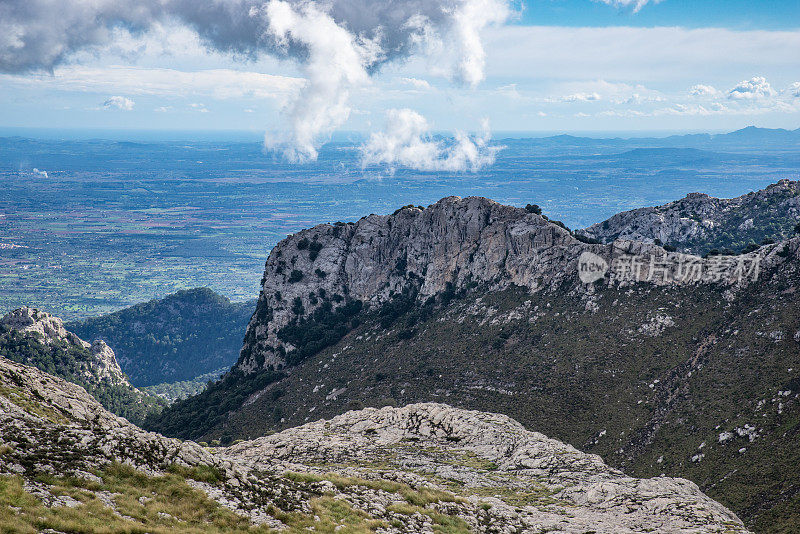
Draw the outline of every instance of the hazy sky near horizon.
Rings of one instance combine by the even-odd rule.
[[[336,130],[384,131],[389,137],[374,139],[378,162],[387,145],[397,141],[386,128],[401,128],[411,137],[428,129],[477,131],[490,125],[492,130],[579,131],[731,130],[749,125],[800,128],[800,3],[796,0],[751,1],[741,0],[525,0],[522,4],[496,0],[456,0],[474,5],[436,28],[443,29],[438,43],[393,55],[385,50],[381,60],[367,59],[372,41],[358,41],[360,67],[341,75],[337,87],[325,87],[332,63],[349,61],[343,53],[314,55],[317,46],[338,46],[336,39],[318,43],[325,15],[285,12],[287,28],[276,28],[274,12],[269,12],[272,36],[306,45],[322,66],[306,64],[303,54],[261,53],[256,60],[234,57],[218,44],[210,48],[189,25],[169,18],[153,20],[140,35],[113,28],[103,37],[71,50],[52,65],[14,63],[37,36],[26,25],[38,16],[36,27],[52,24],[47,6],[56,0],[33,0],[26,4],[43,8],[37,12],[16,0],[0,0],[0,64],[7,67],[0,75],[0,127],[280,130],[293,120],[292,142],[299,144],[301,156],[314,151],[307,139],[324,137]],[[463,49],[449,68],[450,46]],[[3,29],[3,17],[14,12],[14,19]],[[337,98],[314,108],[317,99]],[[50,34],[71,29],[53,25]],[[72,0],[64,5],[86,3]]]

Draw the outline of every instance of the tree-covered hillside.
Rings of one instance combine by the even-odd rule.
[[[160,300],[153,300],[109,314],[65,325],[83,339],[102,339],[113,348],[123,370],[136,387],[189,380],[224,367],[228,368],[236,362],[249,318],[255,308],[255,302],[235,303],[207,288],[179,291]]]

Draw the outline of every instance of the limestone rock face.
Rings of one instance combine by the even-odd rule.
[[[32,333],[39,334],[43,342],[47,344],[52,344],[53,342],[64,341],[75,344],[81,343],[76,336],[65,329],[61,320],[47,313],[34,308],[22,307],[6,314],[0,321],[1,324],[18,331],[22,333]]]
[[[26,336],[32,336],[48,346],[58,345],[82,349],[90,356],[84,361],[76,362],[84,368],[75,373],[93,383],[105,382],[113,385],[121,385],[130,386],[118,363],[113,351],[103,340],[97,340],[92,343],[86,342],[73,333],[66,330],[61,319],[35,308],[22,307],[7,314],[0,320],[1,325]]]
[[[645,532],[722,532],[726,527],[738,532],[743,528],[737,517],[724,507],[702,494],[696,485],[686,480],[663,477],[644,480],[631,478],[605,465],[598,456],[583,453],[566,444],[526,430],[517,422],[503,415],[457,409],[446,405],[425,403],[396,408],[368,409],[346,413],[327,421],[319,421],[230,447],[224,455],[258,469],[277,468],[289,471],[334,472],[342,476],[366,478],[385,477],[423,485],[428,480],[448,481],[482,512],[466,521],[477,532],[483,524],[497,525],[504,532]]]
[[[686,259],[685,255],[668,254],[664,249],[653,244],[620,239],[608,244],[588,244],[576,238],[566,229],[524,209],[502,205],[484,198],[447,197],[425,209],[407,207],[387,216],[370,215],[354,223],[316,226],[284,239],[272,251],[267,261],[257,308],[248,326],[238,368],[246,372],[286,363],[284,354],[295,347],[279,338],[279,331],[294,319],[307,317],[322,306],[340,307],[350,301],[360,301],[368,306],[380,305],[405,294],[421,303],[434,296],[475,287],[491,290],[501,290],[513,286],[525,287],[532,292],[561,289],[591,292],[591,285],[582,283],[578,276],[579,259],[589,252],[607,266],[613,265],[615,259],[633,256],[667,258],[673,265]],[[648,276],[647,270],[637,274],[637,280],[656,284],[677,283]]]
[[[434,532],[434,526],[452,525],[474,532],[606,532],[747,532],[735,514],[702,494],[692,482],[669,478],[636,480],[606,466],[597,456],[584,454],[572,447],[530,431],[506,416],[461,410],[438,404],[419,404],[400,408],[366,409],[221,449],[207,448],[144,431],[106,411],[80,387],[27,366],[0,358],[0,477],[22,477],[25,489],[48,507],[81,507],[88,498],[114,510],[116,496],[104,490],[103,468],[112,464],[127,464],[150,478],[176,466],[187,470],[187,483],[220,505],[256,524],[302,531],[320,521],[320,503],[353,510],[347,517],[350,527],[384,525],[379,532],[396,533]],[[81,502],[59,493],[58,485],[41,481],[53,476],[87,480],[94,484],[81,490]],[[191,468],[210,467],[220,475],[214,484],[191,479]],[[153,529],[134,517],[122,516],[131,531]],[[145,496],[138,499],[144,507],[152,498]],[[176,532],[184,531],[181,523],[172,523]]]
[[[585,234],[605,242],[611,242],[618,239],[634,240],[652,243],[657,239],[664,243],[673,244],[685,252],[702,253],[700,243],[713,242],[716,237],[724,232],[734,236],[746,235],[757,226],[754,220],[760,217],[768,224],[779,217],[786,220],[785,233],[777,237],[786,239],[794,226],[788,222],[800,220],[800,181],[781,180],[765,189],[731,199],[719,199],[700,193],[690,193],[685,198],[660,206],[637,209],[616,214],[606,221],[592,225],[585,230]]]

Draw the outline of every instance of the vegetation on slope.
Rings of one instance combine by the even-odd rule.
[[[173,382],[158,384],[141,388],[141,390],[164,399],[170,403],[196,395],[201,392],[209,385],[221,377],[229,368],[222,368],[199,376],[191,380]]]
[[[400,405],[423,401],[436,401],[469,408],[508,414],[531,428],[601,456],[610,463],[638,476],[677,475],[694,480],[711,496],[729,506],[758,531],[777,532],[798,520],[795,512],[800,484],[800,359],[800,304],[792,289],[800,284],[796,261],[776,273],[765,273],[761,283],[739,300],[725,300],[724,289],[710,286],[660,290],[646,284],[622,290],[597,285],[591,299],[568,293],[530,295],[521,289],[489,294],[480,290],[453,300],[447,308],[388,306],[393,311],[361,314],[361,324],[339,342],[309,357],[250,403],[223,418],[203,439],[248,438],[365,406]]]
[[[64,325],[83,339],[102,339],[114,349],[121,367],[135,386],[145,386],[189,380],[221,368],[229,368],[236,362],[249,318],[255,308],[255,302],[235,303],[207,288],[179,291],[160,300],[154,300],[99,317]]]
[[[284,373],[267,370],[258,373],[246,374],[234,368],[215,383],[211,383],[199,394],[177,402],[158,413],[150,414],[142,424],[143,428],[169,436],[198,440],[206,435],[213,429],[223,425],[229,413],[240,408],[250,396],[286,376]],[[228,444],[233,441],[233,434],[224,430],[220,435],[220,439],[223,444]]]
[[[50,507],[26,490],[20,477],[0,476],[0,532],[11,534],[25,534],[46,531],[97,534],[137,533],[167,534],[268,533],[274,531],[265,525],[255,526],[247,519],[237,515],[186,482],[191,479],[213,484],[204,471],[175,468],[160,476],[149,476],[124,464],[113,464],[95,474],[100,482],[68,477],[44,477],[40,479],[56,497],[70,499],[71,506]],[[325,496],[311,500],[309,513],[275,513],[289,528],[288,533],[302,533],[312,529],[318,532],[366,534],[387,523],[370,519],[344,502]],[[465,527],[457,532],[467,532]]]
[[[108,410],[127,419],[135,424],[141,424],[147,415],[159,412],[164,403],[158,398],[145,394],[126,384],[115,384],[92,375],[93,356],[90,349],[61,340],[55,340],[48,344],[42,342],[36,333],[23,333],[0,324],[0,356],[19,363],[33,366],[43,371],[82,386]]]

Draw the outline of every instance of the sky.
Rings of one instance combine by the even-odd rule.
[[[332,0],[320,5],[294,0],[210,0],[207,4],[238,11],[227,20],[189,0],[0,0],[0,127],[196,130],[245,130],[264,133],[267,148],[279,150],[291,161],[314,159],[318,146],[337,131],[360,131],[367,137],[364,154],[374,162],[402,162],[409,158],[446,165],[482,165],[489,131],[563,132],[728,131],[748,126],[800,128],[800,3],[796,0],[523,0],[374,0]],[[457,153],[445,153],[425,140],[431,130],[463,135]]]

